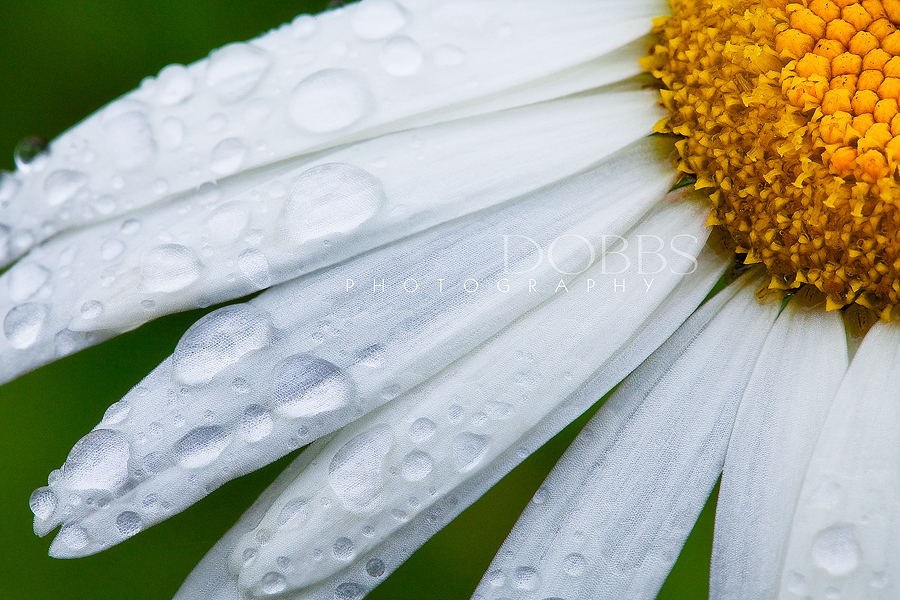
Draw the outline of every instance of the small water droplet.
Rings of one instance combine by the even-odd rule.
[[[151,249],[142,256],[141,263],[141,283],[144,290],[150,292],[173,292],[183,289],[198,279],[201,271],[201,264],[194,251],[184,245],[170,244],[164,244]]]
[[[135,235],[140,232],[141,226],[141,222],[136,219],[129,219],[124,221],[120,229],[123,234],[128,235]]]
[[[34,344],[41,332],[48,313],[48,308],[45,304],[25,303],[14,307],[9,311],[4,319],[3,326],[4,335],[11,346],[18,349],[26,349]]]
[[[104,240],[104,241],[101,245],[101,258],[106,261],[109,261],[119,257],[125,251],[125,244],[119,240],[112,238]]]
[[[385,565],[380,559],[374,558],[368,561],[365,568],[368,575],[374,578],[379,578],[383,576],[385,572]]]
[[[82,318],[86,320],[92,320],[101,316],[105,310],[103,305],[101,302],[94,300],[89,300],[82,305],[80,311]]]
[[[488,447],[488,437],[479,435],[469,432],[463,432],[454,437],[452,451],[454,465],[457,471],[464,472],[474,468],[485,453]]]
[[[243,163],[247,152],[246,148],[242,142],[236,138],[228,138],[218,143],[212,150],[211,157],[210,167],[212,171],[220,175],[229,175],[238,171]]]
[[[232,102],[248,96],[257,86],[266,74],[272,62],[272,57],[265,51],[253,45],[245,43],[233,43],[214,51],[210,54],[206,72],[206,81],[217,93],[224,102]]]
[[[264,289],[272,284],[268,261],[263,253],[256,249],[247,249],[240,254],[238,258],[238,265],[241,271],[250,281],[255,286],[260,289]]]
[[[87,533],[83,528],[77,525],[67,525],[60,530],[59,534],[59,538],[65,545],[74,550],[80,550],[86,547],[89,541]]]
[[[6,276],[9,292],[9,297],[12,302],[17,303],[21,302],[29,298],[41,288],[51,276],[50,270],[31,260],[27,259],[23,259],[14,265],[8,272]]]
[[[335,600],[360,600],[365,596],[366,592],[365,588],[355,583],[345,582],[337,586],[334,593]]]
[[[333,556],[337,559],[343,561],[350,561],[355,555],[355,550],[353,542],[349,538],[341,537],[334,542],[332,549]]]
[[[535,589],[539,583],[539,576],[535,568],[527,566],[520,566],[515,569],[513,576],[514,583],[516,588],[529,591]]]
[[[232,385],[232,390],[237,393],[244,394],[249,393],[251,389],[250,385],[245,379],[238,377],[233,380]]]
[[[36,136],[31,136],[20,141],[16,146],[14,152],[14,160],[18,169],[25,173],[29,172],[32,166],[47,150],[47,142],[43,138]]]
[[[316,19],[312,16],[308,14],[301,14],[293,19],[290,26],[291,36],[295,39],[303,39],[309,37],[316,31],[317,27]]]
[[[130,456],[130,446],[123,434],[113,430],[99,429],[90,432],[78,441],[69,454],[62,468],[62,473],[70,489],[81,490],[98,489],[114,491],[128,480],[128,463]]]
[[[126,170],[134,169],[145,164],[156,156],[156,146],[150,125],[141,104],[132,100],[119,100],[105,108],[102,114],[103,128],[116,160],[117,165]]]
[[[257,550],[254,548],[246,548],[243,552],[242,557],[242,561],[245,566],[249,564],[257,555]]]
[[[351,21],[351,28],[357,36],[364,40],[378,40],[389,36],[405,26],[408,20],[408,16],[404,8],[392,0],[370,0],[356,5]]]
[[[436,424],[429,419],[423,417],[414,421],[410,427],[409,431],[409,435],[412,441],[416,443],[420,443],[430,438],[436,432]]]
[[[277,594],[283,592],[287,586],[284,576],[276,572],[269,572],[262,578],[260,586],[261,591],[266,594]]]
[[[421,66],[424,58],[422,50],[417,43],[405,36],[397,36],[385,42],[380,51],[379,60],[382,67],[388,74],[398,77],[406,77],[415,74]]]
[[[431,456],[424,452],[416,450],[406,455],[401,464],[401,475],[408,481],[414,482],[423,480],[431,473],[434,464]]]
[[[173,64],[165,67],[161,70],[157,76],[155,93],[156,99],[160,104],[167,105],[174,105],[182,102],[191,96],[194,91],[194,81],[192,76],[184,66],[179,64]]]
[[[548,490],[541,485],[535,493],[532,499],[532,503],[539,505],[544,504],[548,500],[549,494]]]
[[[336,365],[309,354],[301,353],[287,358],[277,367],[275,384],[274,403],[277,411],[291,418],[310,416],[339,409],[347,405],[352,398],[353,388],[352,380]]]
[[[814,538],[812,548],[812,557],[815,564],[833,576],[842,576],[847,575],[854,571],[859,564],[860,550],[853,525],[846,524],[838,524],[820,531]]]
[[[143,523],[141,518],[137,513],[130,511],[126,511],[119,514],[116,519],[116,527],[119,534],[125,538],[131,537],[140,532],[143,528]]]
[[[302,524],[309,517],[309,509],[308,502],[304,499],[294,499],[283,507],[278,517],[277,522],[279,527],[290,528],[294,528]]]
[[[272,432],[274,425],[273,420],[268,411],[258,405],[254,404],[247,407],[244,411],[241,420],[241,426],[240,430],[243,437],[251,442],[256,442],[266,437]]]
[[[358,75],[345,69],[325,69],[309,75],[297,85],[291,93],[288,103],[288,114],[296,125],[312,133],[328,133],[348,127],[360,120],[372,110],[372,100],[367,83]]]
[[[87,176],[82,172],[71,170],[57,170],[50,174],[46,179],[44,183],[44,189],[48,205],[53,207],[58,206],[68,201],[74,197],[86,187],[87,183]]]
[[[329,466],[329,483],[344,506],[349,510],[356,512],[365,512],[372,509],[380,497],[383,487],[383,462],[393,445],[393,436],[389,427],[385,425],[379,425],[353,438],[343,445],[334,456]]]
[[[563,569],[567,574],[573,577],[577,577],[583,574],[586,564],[586,560],[584,556],[578,553],[571,553],[564,558],[562,563]]]
[[[179,463],[186,468],[197,468],[205,466],[214,461],[224,450],[230,442],[230,437],[227,431],[217,426],[204,426],[192,430],[178,441],[175,445],[173,451]]]
[[[44,487],[36,490],[31,494],[29,501],[29,506],[36,517],[41,520],[47,520],[52,516],[56,509],[58,500],[54,492],[48,487]]]

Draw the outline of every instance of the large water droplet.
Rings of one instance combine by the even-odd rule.
[[[116,527],[119,534],[125,538],[131,537],[140,532],[143,528],[143,523],[141,518],[137,513],[130,511],[126,511],[119,514],[116,519]]]
[[[4,319],[3,326],[4,335],[11,346],[18,349],[25,349],[34,344],[41,332],[48,313],[48,308],[45,304],[25,303],[16,306],[9,311]]]
[[[367,83],[358,75],[345,69],[325,69],[312,74],[300,82],[291,93],[288,103],[288,114],[296,125],[312,133],[325,133],[339,130],[354,124],[371,111],[372,101]]]
[[[210,167],[212,171],[220,175],[229,175],[238,171],[243,163],[247,150],[243,143],[236,138],[228,138],[218,143],[212,150],[211,157]]]
[[[301,353],[287,358],[279,366],[276,372],[274,403],[277,411],[291,418],[309,416],[335,410],[346,406],[352,398],[353,388],[352,380],[336,365],[309,354]]]
[[[155,97],[160,104],[167,105],[175,105],[189,98],[194,93],[194,82],[193,78],[184,66],[177,64],[173,64],[165,67],[159,72],[156,81]]]
[[[309,514],[308,502],[303,499],[295,499],[284,506],[277,520],[279,527],[292,528],[299,526],[308,518]]]
[[[78,490],[98,489],[114,491],[128,479],[128,463],[130,456],[130,446],[124,435],[114,430],[97,429],[87,434],[77,442],[69,454],[62,468],[62,472],[68,487]]]
[[[366,512],[375,509],[383,488],[383,462],[393,445],[393,436],[388,425],[379,425],[349,440],[334,456],[329,466],[329,483],[344,506],[349,510],[356,512]]]
[[[229,202],[216,208],[210,215],[207,221],[210,243],[218,246],[227,244],[237,239],[246,227],[250,216],[250,207],[241,202]]]
[[[423,62],[423,53],[419,45],[409,38],[404,36],[398,36],[386,41],[380,52],[379,61],[382,67],[388,74],[398,77],[404,77],[412,75],[418,71]]]
[[[217,93],[224,102],[233,102],[249,95],[256,87],[266,74],[272,62],[272,57],[265,51],[255,46],[245,43],[234,43],[213,51],[210,55],[206,73],[206,81]]]
[[[835,576],[846,576],[855,570],[859,564],[860,556],[860,549],[853,526],[848,524],[838,524],[820,531],[814,538],[812,548],[812,557],[816,566]]]
[[[256,287],[262,289],[271,285],[271,277],[268,260],[262,252],[256,249],[249,249],[242,252],[238,258],[238,265],[241,271],[250,281]]]
[[[143,290],[149,292],[173,292],[183,289],[198,279],[201,271],[201,264],[195,253],[188,247],[176,244],[164,244],[151,249],[142,256],[141,263],[141,281]]]
[[[221,308],[207,315],[191,326],[179,342],[174,352],[172,361],[175,379],[187,385],[198,385],[207,382],[228,366],[235,363],[248,353],[267,346],[272,338],[272,327],[266,314],[248,303]]]
[[[385,197],[381,182],[378,178],[357,167],[341,163],[330,163],[311,168],[300,175],[293,185],[284,206],[282,213],[282,227],[288,239],[297,244],[335,234],[350,232],[375,215],[385,201]]]
[[[410,425],[409,434],[411,440],[416,443],[419,443],[428,439],[435,433],[436,427],[435,423],[429,419],[423,417],[416,420]]]
[[[240,431],[242,436],[250,442],[256,442],[266,437],[272,432],[274,424],[271,415],[263,407],[254,404],[247,407],[242,414]]]
[[[457,471],[464,472],[473,468],[486,452],[488,445],[488,438],[484,436],[479,435],[469,432],[464,432],[459,434],[454,438],[452,450],[454,465]]]
[[[27,299],[40,289],[47,281],[50,277],[51,273],[48,269],[37,263],[31,260],[23,259],[11,268],[6,276],[9,292],[9,297],[12,302],[17,303],[21,302]]]
[[[146,116],[141,109],[141,105],[135,101],[120,100],[103,111],[103,128],[114,154],[116,162],[121,168],[130,170],[138,167],[150,161],[156,155],[156,146],[150,126]]]
[[[274,572],[268,572],[262,579],[260,585],[261,591],[265,594],[277,594],[284,591],[287,586],[286,579],[280,573]]]
[[[87,178],[85,174],[78,171],[70,170],[57,170],[50,174],[44,182],[44,189],[48,205],[53,207],[61,205],[71,199],[84,189],[87,184]]]
[[[16,146],[14,150],[14,160],[16,165],[19,170],[25,173],[29,172],[38,159],[47,152],[47,141],[37,136],[31,136],[20,141]]]
[[[173,451],[179,463],[186,468],[198,468],[206,466],[215,460],[224,450],[230,442],[230,434],[219,426],[206,426],[194,429],[179,440],[175,445]]]
[[[56,509],[58,500],[53,491],[48,487],[44,487],[36,490],[32,493],[29,499],[29,506],[36,517],[41,520],[45,520],[50,518]]]
[[[416,450],[406,455],[401,464],[401,473],[404,478],[409,481],[420,481],[426,478],[431,472],[433,468],[433,460],[427,453]]]
[[[351,28],[358,37],[365,40],[375,40],[382,39],[394,33],[403,27],[408,22],[408,16],[405,10],[393,0],[367,0],[356,5],[351,21]]]
[[[355,550],[353,542],[349,538],[341,537],[334,542],[332,549],[333,556],[337,559],[343,561],[350,561],[355,555]]]

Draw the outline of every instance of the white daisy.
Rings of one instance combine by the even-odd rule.
[[[191,573],[177,598],[361,598],[511,469],[624,379],[539,490],[475,592],[480,598],[654,598],[723,468],[711,572],[711,597],[888,597],[900,573],[893,550],[895,508],[890,361],[898,344],[896,326],[880,322],[859,342],[877,313],[887,322],[898,299],[893,129],[900,89],[890,57],[900,51],[891,2],[777,4],[684,2],[656,32],[664,37],[645,64],[666,84],[661,130],[686,137],[647,136],[662,117],[658,91],[639,63],[650,45],[651,19],[669,11],[662,2],[365,0],[315,17],[304,16],[253,41],[226,46],[188,67],[173,65],[75,127],[0,181],[0,248],[11,268],[0,277],[0,375],[6,380],[163,315],[272,288],[248,302],[215,310],[190,328],[169,358],[109,410],[30,499],[38,535],[61,527],[49,551],[56,557],[81,557],[110,547],[187,508],[223,484],[313,442]],[[698,309],[737,250],[746,264],[762,263]],[[673,189],[679,169],[697,176],[697,189]]]

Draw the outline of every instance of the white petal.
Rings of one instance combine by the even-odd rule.
[[[145,527],[179,512],[229,479],[250,472],[335,429],[419,384],[531,309],[557,294],[560,281],[572,285],[578,273],[595,261],[619,271],[622,255],[600,258],[604,245],[623,235],[665,194],[674,176],[666,167],[670,143],[660,138],[645,138],[599,167],[503,208],[454,222],[321,273],[273,289],[248,304],[223,308],[202,319],[187,332],[173,355],[109,411],[97,428],[119,433],[130,447],[133,477],[104,493],[106,507],[96,512],[97,501],[35,520],[37,533],[46,533],[60,521],[86,528],[92,541],[77,550],[85,555],[125,539],[117,534],[112,518],[123,512],[140,513]],[[701,203],[687,200],[675,246],[685,252],[704,235]],[[86,487],[64,478],[50,487],[59,498]],[[141,506],[147,497],[158,499],[148,511]],[[659,269],[646,255],[646,272]],[[679,257],[668,249],[665,260]]]
[[[14,325],[23,305],[41,307],[27,336],[18,333],[23,327],[6,326],[0,340],[0,382],[166,313],[228,300],[317,269],[458,216],[496,205],[580,171],[646,134],[659,116],[653,91],[609,91],[391,135],[305,160],[301,159],[234,177],[166,205],[59,237],[44,244],[0,278],[0,314]],[[663,161],[652,168],[664,171]]]
[[[791,522],[808,464],[829,408],[848,366],[846,335],[839,312],[824,312],[821,306],[806,309],[792,301],[784,309],[767,339],[741,403],[729,445],[718,499],[711,571],[711,599],[775,598]]]
[[[779,598],[830,597],[879,599],[895,597],[900,578],[900,526],[896,517],[900,500],[900,375],[896,367],[900,358],[900,328],[895,324],[876,323],[865,337],[850,366],[831,407],[811,459],[793,521],[779,589]]]
[[[173,65],[54,140],[48,153],[15,173],[16,193],[0,211],[0,225],[11,234],[0,252],[0,264],[5,264],[61,229],[119,215],[239,172],[271,164],[309,152],[389,132],[553,98],[522,90],[535,81],[544,92],[581,90],[548,82],[568,73],[583,84],[590,81],[577,68],[648,33],[651,17],[666,13],[664,2],[593,2],[574,0],[550,4],[533,0],[501,0],[436,4],[422,0],[369,0],[312,18],[304,17],[249,42],[229,45],[211,53],[209,58],[185,67]],[[373,33],[374,24],[391,22]]]
[[[777,314],[778,305],[759,305],[752,292],[755,279],[733,285],[706,304],[664,345],[627,378],[586,427],[549,476],[502,547],[477,591],[483,598],[654,598],[666,577],[721,470],[734,416],[762,344]]]
[[[296,589],[299,598],[355,597],[378,583],[426,539],[465,508],[521,460],[609,389],[643,357],[635,354],[623,361],[619,352],[629,345],[649,352],[641,326],[658,309],[653,335],[666,334],[685,314],[684,309],[698,301],[720,272],[724,263],[707,254],[698,269],[678,286],[679,276],[659,274],[649,291],[642,285],[591,296],[584,287],[556,297],[426,383],[310,448],[301,465],[276,483],[194,571],[177,597],[239,598],[238,586],[257,596],[274,586]],[[648,218],[628,236],[636,244],[638,235],[663,235],[686,231],[702,232],[702,207],[674,205]],[[599,266],[578,279],[583,283],[599,270]]]

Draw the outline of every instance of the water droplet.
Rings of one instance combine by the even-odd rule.
[[[335,600],[360,600],[365,596],[366,592],[365,588],[355,583],[346,582],[337,586],[334,593]]]
[[[342,69],[325,69],[309,75],[294,88],[288,102],[288,114],[296,125],[312,133],[324,133],[336,131],[352,125],[364,117],[371,110],[372,102],[368,86],[360,76],[350,71]]]
[[[135,235],[140,232],[141,226],[141,222],[136,219],[129,219],[124,221],[120,229],[123,234],[128,235]]]
[[[239,361],[244,355],[268,345],[272,338],[272,328],[266,314],[248,303],[224,307],[205,316],[188,329],[176,347],[172,360],[174,375],[179,382],[188,385],[198,385],[209,381],[226,367]]]
[[[103,305],[101,302],[94,300],[89,300],[82,305],[80,311],[82,318],[86,320],[92,320],[101,316],[105,310]]]
[[[314,167],[301,174],[293,185],[282,210],[282,228],[287,237],[296,244],[338,233],[347,233],[355,229],[375,215],[386,199],[380,180],[362,169],[342,163],[331,163]]]
[[[131,406],[129,401],[123,399],[111,405],[106,411],[103,418],[103,423],[111,425],[120,423],[126,418],[130,412]]]
[[[848,524],[838,524],[820,531],[814,538],[812,548],[812,557],[815,564],[833,576],[842,576],[847,575],[854,571],[859,564],[860,556],[860,550],[853,526]]]
[[[402,7],[392,0],[367,0],[369,1],[357,4],[351,20],[351,28],[357,36],[364,40],[375,40],[382,39],[394,33],[406,25],[408,18],[406,11]]]
[[[308,518],[309,514],[308,502],[303,499],[295,499],[285,505],[281,511],[277,520],[279,527],[292,528],[299,526]]]
[[[89,541],[87,533],[83,528],[77,525],[67,525],[61,529],[58,535],[59,538],[65,545],[74,550],[80,550],[86,547]]]
[[[50,518],[56,509],[58,500],[53,491],[48,487],[44,487],[36,490],[32,493],[29,499],[29,506],[36,517],[41,520],[46,520]]]
[[[586,560],[584,556],[578,553],[571,553],[564,558],[562,563],[563,569],[567,574],[573,577],[577,577],[583,574],[586,564]]]
[[[143,523],[141,518],[137,513],[130,511],[126,511],[119,514],[116,519],[116,527],[119,534],[125,538],[131,537],[140,532],[143,528]]]
[[[262,578],[260,586],[261,591],[266,594],[277,594],[283,592],[287,586],[286,579],[280,573],[274,572],[269,572]]]
[[[417,43],[405,36],[397,36],[385,42],[381,49],[379,60],[382,67],[388,74],[398,77],[410,76],[417,72],[423,63],[423,52]]]
[[[141,263],[141,280],[143,291],[152,292],[173,292],[183,289],[198,279],[201,271],[201,264],[194,251],[184,245],[170,244],[164,244],[151,249],[142,256]]]
[[[254,548],[248,548],[243,551],[242,557],[242,561],[245,566],[249,564],[257,555],[257,550]]]
[[[540,505],[544,504],[548,500],[549,494],[548,490],[544,486],[540,486],[535,493],[531,501],[535,504]]]
[[[250,385],[245,379],[238,377],[233,380],[232,385],[232,390],[237,393],[244,394],[249,393],[251,389]]]
[[[290,26],[292,37],[296,39],[303,39],[309,37],[315,32],[317,25],[315,18],[308,14],[302,14],[293,19]]]
[[[40,289],[47,281],[50,277],[51,273],[48,269],[37,263],[32,260],[24,259],[20,261],[9,270],[6,276],[9,292],[9,297],[12,302],[17,303],[21,302],[27,299]]]
[[[277,411],[291,418],[315,415],[342,408],[350,402],[353,390],[353,384],[349,377],[336,365],[309,354],[301,353],[287,358],[277,367],[274,397],[274,403]]]
[[[433,50],[432,59],[435,65],[439,68],[451,68],[462,64],[465,60],[466,55],[463,50],[453,45],[440,45]]]
[[[454,465],[457,471],[462,472],[468,471],[474,467],[486,452],[488,445],[488,438],[484,436],[479,435],[469,432],[464,432],[459,434],[454,438],[452,450]]]
[[[258,405],[254,404],[247,407],[244,411],[241,420],[241,426],[240,431],[243,437],[252,443],[258,441],[269,435],[273,429],[273,420],[268,411]]]
[[[193,78],[185,67],[179,64],[174,64],[164,67],[157,76],[156,83],[156,98],[159,103],[165,105],[175,105],[189,98],[194,93],[194,82]]]
[[[349,538],[341,537],[334,542],[332,549],[333,556],[337,559],[343,561],[350,561],[355,555],[355,550],[353,542]]]
[[[87,434],[77,442],[69,454],[62,468],[62,473],[69,488],[77,490],[99,489],[113,491],[128,480],[128,463],[130,456],[130,446],[123,434],[113,430],[99,429]]]
[[[256,87],[266,74],[272,62],[272,57],[262,49],[247,43],[233,43],[212,52],[209,57],[206,74],[206,81],[217,93],[224,102],[232,102],[248,96]]]
[[[505,583],[505,576],[502,570],[498,569],[494,569],[486,573],[485,577],[489,584],[493,587],[502,587]]]
[[[50,174],[46,179],[44,183],[44,189],[48,205],[53,207],[58,206],[70,200],[86,187],[87,183],[87,178],[85,174],[79,171],[67,170],[57,170]]]
[[[215,460],[224,450],[228,446],[230,439],[228,432],[217,426],[204,426],[192,430],[178,441],[175,445],[173,451],[179,463],[186,468],[197,468],[206,466]]]
[[[212,151],[210,167],[212,171],[220,175],[228,175],[237,172],[240,168],[243,162],[247,152],[246,148],[242,142],[235,138],[228,138],[218,143]]]
[[[429,475],[433,468],[433,460],[427,453],[416,450],[406,455],[401,464],[401,475],[408,481],[420,481],[424,479]]]
[[[210,243],[217,246],[225,245],[237,239],[246,227],[250,216],[250,207],[242,202],[229,202],[216,208],[210,215],[207,220]]]
[[[346,509],[356,512],[365,512],[373,509],[379,500],[383,487],[383,462],[393,445],[393,436],[388,425],[379,425],[355,437],[342,446],[333,458],[329,466],[329,483]]]
[[[104,240],[101,246],[101,258],[106,261],[109,261],[119,257],[125,251],[125,244],[119,240],[113,238]]]
[[[32,166],[47,150],[47,142],[42,138],[35,136],[31,136],[20,141],[16,146],[14,152],[14,157],[15,163],[18,169],[25,173],[29,172]]]
[[[368,575],[374,578],[379,578],[383,576],[385,572],[385,565],[380,559],[374,558],[368,561],[365,568]]]
[[[379,368],[384,364],[385,356],[385,351],[383,346],[379,344],[375,344],[360,352],[357,362],[361,365],[372,368]]]
[[[258,288],[263,289],[271,285],[271,278],[268,261],[263,253],[256,249],[249,249],[242,252],[238,258],[238,265],[242,273],[249,279],[252,284]]]
[[[416,443],[420,443],[431,437],[436,432],[436,424],[429,419],[423,417],[418,419],[411,424],[409,431],[409,435],[412,441]]]
[[[514,583],[516,588],[524,590],[533,590],[539,585],[539,576],[535,568],[526,566],[520,566],[515,569],[513,576]]]
[[[25,349],[34,344],[41,332],[48,313],[48,308],[45,304],[25,303],[16,306],[9,311],[4,319],[3,326],[4,335],[11,346],[18,349]]]
[[[140,104],[130,100],[119,100],[105,109],[102,114],[104,132],[109,142],[117,163],[120,167],[127,170],[134,169],[150,161],[156,155],[156,147],[151,128]]]

